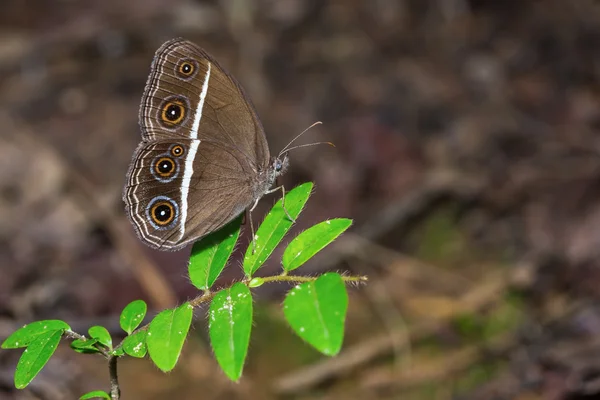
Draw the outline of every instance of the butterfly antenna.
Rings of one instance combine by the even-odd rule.
[[[280,152],[278,157],[285,153],[285,152],[290,150],[290,145],[294,142],[305,133],[309,130],[317,125],[321,125],[322,123],[321,121],[317,121],[311,125],[291,140]]]
[[[337,147],[331,142],[315,142],[313,143],[305,144],[291,147],[287,148],[286,152],[287,151],[289,151],[295,149],[312,146],[316,145],[325,144],[329,145],[333,147]],[[280,154],[281,155],[283,152]]]

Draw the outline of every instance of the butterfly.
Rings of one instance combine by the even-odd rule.
[[[270,154],[264,130],[251,101],[235,78],[219,65],[217,61],[194,43],[181,39],[173,39],[163,44],[156,52],[141,102],[139,118],[143,139],[134,152],[127,176],[123,194],[127,214],[139,238],[148,245],[159,250],[178,250],[220,228],[246,210],[254,206],[262,196],[271,191],[277,177],[284,173],[288,165],[287,152],[274,158]]]

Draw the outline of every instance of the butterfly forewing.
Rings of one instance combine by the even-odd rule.
[[[269,162],[269,152],[263,128],[250,101],[237,81],[219,65],[217,61],[193,43],[180,39],[174,39],[162,45],[156,52],[140,108],[140,122],[143,138],[149,140],[175,136],[212,140],[231,147],[247,158],[247,162],[264,168]],[[206,92],[202,92],[206,83]]]

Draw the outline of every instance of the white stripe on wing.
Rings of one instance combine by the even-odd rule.
[[[198,148],[201,141],[197,140],[198,136],[198,131],[202,115],[203,108],[207,93],[211,70],[211,63],[207,62],[208,66],[197,108],[195,112],[194,119],[191,131],[192,142],[191,140],[189,151],[186,158],[181,186],[181,219],[179,225],[180,234],[179,241],[184,236],[185,230],[185,225],[187,217],[189,188],[193,172],[193,165]]]

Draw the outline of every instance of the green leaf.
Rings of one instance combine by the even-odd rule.
[[[247,353],[252,325],[252,297],[249,289],[243,283],[236,283],[231,288],[222,290],[216,294],[210,306],[209,313],[209,333],[211,344],[217,360],[224,372],[231,380],[236,381],[240,378]]]
[[[63,329],[44,332],[37,336],[24,351],[18,362],[14,378],[15,388],[20,389],[25,388],[47,363],[55,351],[65,330]]]
[[[243,267],[246,276],[250,278],[264,263],[268,258],[293,224],[290,220],[282,206],[282,201],[280,198],[267,215],[255,234],[254,243],[249,245],[244,258]],[[285,207],[287,211],[292,218],[296,219],[302,210],[310,195],[313,187],[313,183],[309,182],[298,186],[285,194]]]
[[[190,327],[193,314],[193,307],[187,302],[177,308],[165,310],[158,314],[151,322],[148,329],[146,340],[149,355],[158,368],[165,372],[172,370],[177,362]]]
[[[90,337],[96,340],[101,344],[112,350],[112,339],[109,332],[105,327],[101,326],[92,326],[88,331]]]
[[[194,244],[190,258],[190,263],[188,269],[190,279],[194,286],[201,290],[206,290],[210,289],[217,279],[226,265],[240,234],[241,217],[238,217],[221,229],[207,236]]]
[[[248,287],[250,288],[254,288],[262,286],[265,282],[263,278],[257,277],[253,278],[248,282]]]
[[[285,272],[291,271],[299,267],[311,258],[317,253],[333,241],[347,229],[351,226],[353,220],[342,218],[324,221],[315,225],[300,234],[290,242],[283,255],[282,261]]]
[[[319,351],[328,356],[336,355],[341,349],[344,333],[344,325],[348,302],[348,297],[345,285],[340,275],[336,273],[326,273],[314,281],[301,284],[289,291],[284,301],[284,316],[296,334]]]
[[[48,332],[53,332],[59,330],[63,332],[70,329],[69,325],[60,320],[43,320],[41,321],[34,322],[24,326],[13,333],[3,342],[1,347],[4,349],[9,349],[26,347],[28,346],[41,335],[43,335]]]
[[[147,311],[147,307],[146,303],[142,300],[135,300],[128,304],[123,310],[120,317],[120,325],[123,330],[129,334],[131,334],[140,324],[143,320],[145,316]]]
[[[122,348],[125,352],[127,354],[133,357],[142,358],[146,355],[147,351],[147,346],[146,342],[147,332],[143,330],[139,331],[125,338],[122,343]]]
[[[85,340],[77,339],[72,341],[70,345],[71,348],[78,353],[87,354],[99,353],[101,351],[95,346],[99,341],[95,339],[87,339]]]
[[[111,400],[110,396],[107,392],[103,391],[93,391],[85,394],[80,397],[79,400],[84,400],[96,398],[99,398]]]

